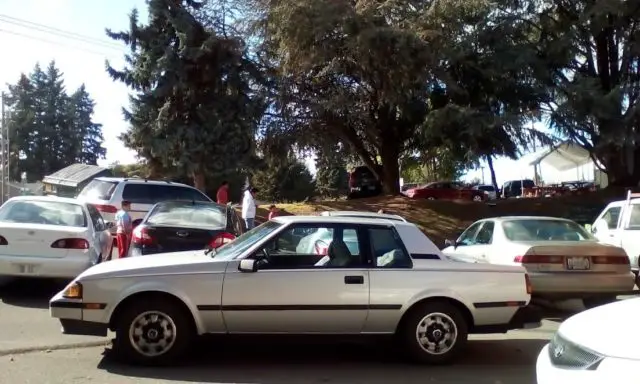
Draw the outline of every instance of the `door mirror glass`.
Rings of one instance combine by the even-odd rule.
[[[609,226],[607,222],[603,219],[598,219],[592,228],[592,233],[595,234],[601,233],[605,233],[609,231]]]
[[[238,269],[242,272],[246,272],[248,273],[257,272],[258,268],[258,264],[256,260],[252,259],[243,259],[242,261],[241,259]]]

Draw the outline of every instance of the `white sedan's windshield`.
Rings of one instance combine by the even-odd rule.
[[[512,241],[595,241],[595,238],[579,225],[574,222],[566,220],[532,219],[518,219],[520,220],[504,221],[503,226],[505,236]]]
[[[231,260],[238,256],[239,256],[252,246],[275,231],[283,225],[274,221],[273,221],[269,221],[243,234],[231,242],[219,248],[218,249],[214,256],[215,259],[227,260]]]

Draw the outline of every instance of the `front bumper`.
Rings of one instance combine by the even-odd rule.
[[[549,345],[547,344],[541,351],[538,356],[536,364],[536,370],[537,384],[579,383],[582,384],[600,384],[608,382],[618,384],[633,384],[638,382],[637,371],[639,362],[632,360],[613,358],[606,357],[595,370],[569,369],[554,366],[549,356]]]
[[[635,275],[631,272],[622,274],[604,273],[529,273],[531,283],[534,297],[556,298],[560,299],[567,298],[582,298],[603,295],[609,296],[614,295],[632,294],[635,283]]]
[[[84,311],[99,311],[105,309],[84,309],[86,305],[82,300],[66,299],[62,296],[62,292],[60,292],[51,299],[49,304],[51,317],[56,318],[60,321],[63,334],[90,336],[107,336],[108,328],[108,324],[92,321],[85,320]]]

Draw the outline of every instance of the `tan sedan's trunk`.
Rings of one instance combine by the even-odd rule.
[[[622,273],[630,271],[629,260],[623,249],[595,242],[585,242],[546,241],[542,242],[526,242],[530,247],[526,253],[519,258],[522,264],[529,272],[556,272],[579,273]]]

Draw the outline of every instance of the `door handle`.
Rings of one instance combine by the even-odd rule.
[[[345,284],[364,284],[364,277],[362,276],[345,276],[344,279]]]

